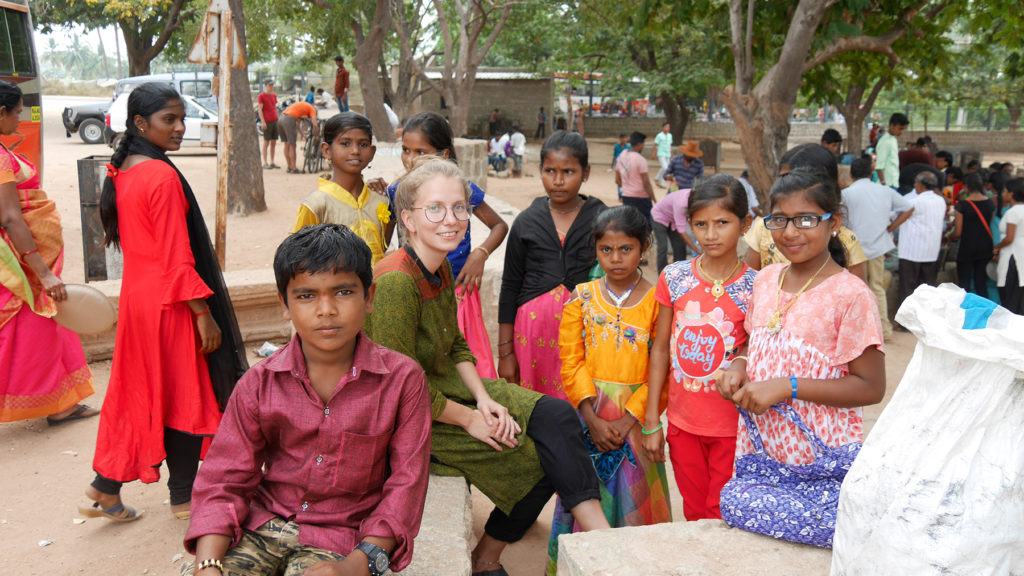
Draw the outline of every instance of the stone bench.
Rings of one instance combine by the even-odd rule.
[[[722,520],[703,520],[696,522],[678,522],[565,535],[559,538],[559,558],[557,574],[563,576],[682,576],[686,575],[747,576],[828,576],[831,564],[831,550],[786,542],[728,527]]]
[[[473,544],[473,522],[471,494],[466,480],[461,477],[445,477],[430,474],[425,508],[419,532],[414,542],[413,562],[401,572],[401,576],[471,576],[471,561],[470,556]]]

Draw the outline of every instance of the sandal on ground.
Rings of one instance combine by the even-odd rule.
[[[473,572],[471,576],[510,576],[504,569],[504,568],[499,566],[499,568],[492,570]]]
[[[497,566],[497,568],[488,570],[484,570],[472,572],[472,576],[509,576],[499,561],[490,561],[488,562],[479,563],[487,567],[492,566]]]
[[[121,502],[107,509],[103,509],[99,502],[94,502],[90,508],[79,506],[78,511],[80,515],[90,518],[105,518],[114,522],[123,523],[130,522],[138,519],[143,514],[130,507],[126,506]]]
[[[262,166],[264,169],[268,169],[270,168],[270,164],[264,163],[263,162]]]
[[[78,404],[73,412],[62,418],[53,418],[51,415],[46,418],[48,425],[52,427],[61,425],[71,421],[80,420],[90,418],[100,414],[101,411],[84,404]]]
[[[175,518],[181,520],[190,520],[190,503],[187,504],[188,508],[182,510],[174,511],[175,505],[172,505],[171,508],[172,513]]]
[[[277,165],[272,163],[268,165],[268,168],[273,169],[277,169],[281,168]]]

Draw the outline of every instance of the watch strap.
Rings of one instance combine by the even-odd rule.
[[[369,559],[368,567],[372,576],[382,576],[388,569],[390,565],[390,559],[387,552],[384,549],[369,542],[363,541],[356,545],[355,549],[362,551]]]

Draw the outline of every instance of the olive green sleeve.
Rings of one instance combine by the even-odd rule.
[[[366,332],[374,342],[410,357],[422,366],[422,362],[416,355],[416,337],[421,314],[422,299],[413,279],[406,274],[399,272],[391,272],[377,278],[374,298],[373,311],[366,319],[365,326]],[[432,419],[438,418],[446,405],[448,399],[435,387],[428,374]]]

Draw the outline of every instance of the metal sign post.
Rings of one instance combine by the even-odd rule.
[[[228,0],[212,0],[205,14],[196,40],[189,54],[188,60],[194,63],[217,64],[219,69],[217,151],[218,160],[216,202],[215,248],[221,268],[224,269],[226,256],[226,220],[228,181],[228,159],[231,142],[231,125],[229,119],[231,90],[231,67],[244,68],[246,63],[233,21]]]

